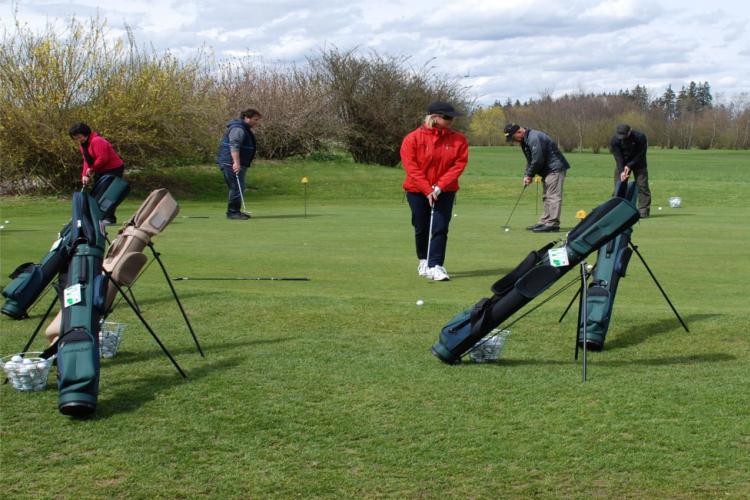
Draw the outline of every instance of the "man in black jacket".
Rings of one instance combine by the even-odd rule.
[[[528,186],[532,182],[534,175],[542,176],[543,192],[543,202],[544,212],[537,224],[525,228],[534,232],[559,232],[564,180],[570,166],[555,142],[546,133],[536,130],[528,129],[512,123],[505,126],[504,133],[507,142],[519,143],[527,161],[523,181],[524,186]]]
[[[651,194],[649,187],[646,154],[648,146],[646,135],[632,128],[626,124],[621,124],[616,127],[616,134],[611,138],[610,149],[616,161],[616,166],[614,174],[615,184],[619,181],[626,182],[630,175],[634,172],[638,191],[638,208],[642,219],[650,216]]]

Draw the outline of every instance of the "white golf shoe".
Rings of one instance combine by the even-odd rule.
[[[435,281],[446,281],[450,280],[450,276],[448,274],[446,270],[443,266],[435,266],[428,269],[432,280]]]
[[[419,259],[419,264],[417,269],[418,273],[418,275],[424,277],[428,277],[429,275],[427,261],[426,259]]]

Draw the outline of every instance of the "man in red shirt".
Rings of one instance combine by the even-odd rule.
[[[468,143],[464,135],[452,130],[453,118],[461,115],[447,102],[437,101],[429,104],[423,125],[410,133],[403,140],[400,153],[406,176],[403,184],[412,213],[412,224],[415,230],[416,253],[419,260],[418,274],[434,281],[446,281],[450,278],[444,266],[448,229],[452,214],[452,209],[456,192],[459,188],[458,179],[468,163]]]
[[[81,180],[84,186],[88,185],[93,179],[94,183],[101,175],[114,175],[122,178],[124,171],[124,163],[107,140],[96,133],[85,123],[76,123],[69,128],[69,136],[78,142],[83,159],[83,164]],[[116,218],[113,211],[103,214],[104,223],[116,224]]]

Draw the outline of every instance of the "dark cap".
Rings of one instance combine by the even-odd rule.
[[[461,113],[457,112],[449,103],[441,101],[435,101],[430,104],[427,108],[427,113],[431,115],[443,115],[453,117],[461,116]]]
[[[619,139],[623,139],[627,137],[631,130],[630,126],[626,124],[621,124],[616,127],[616,134]]]
[[[506,142],[512,142],[513,140],[513,135],[520,129],[519,125],[512,123],[508,123],[504,128],[503,132],[506,138]]]

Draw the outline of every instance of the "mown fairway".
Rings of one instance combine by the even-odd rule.
[[[473,149],[454,212],[446,265],[454,280],[436,284],[417,277],[409,210],[402,197],[400,169],[356,166],[343,159],[313,162],[258,163],[249,175],[248,205],[255,218],[246,222],[224,220],[224,186],[213,165],[166,173],[182,208],[180,216],[154,240],[172,277],[310,277],[310,282],[263,282],[182,281],[175,284],[207,355],[200,358],[157,266],[152,266],[134,288],[145,316],[190,376],[183,381],[133,314],[121,305],[109,319],[128,323],[119,355],[102,363],[99,409],[94,420],[74,421],[59,414],[53,376],[47,391],[27,394],[0,387],[2,434],[0,489],[5,497],[276,497],[474,497],[747,498],[750,494],[750,347],[748,314],[750,153],[719,151],[650,151],[653,217],[637,224],[632,237],[692,331],[685,333],[636,257],[619,289],[605,352],[590,354],[588,383],[581,383],[581,363],[573,360],[575,313],[557,321],[573,294],[572,288],[515,325],[500,363],[446,366],[428,352],[445,321],[489,294],[489,287],[533,250],[558,237],[523,231],[535,218],[535,185],[526,190],[507,233],[500,230],[521,190],[522,155],[518,148]],[[0,233],[1,285],[20,262],[39,261],[70,214],[69,199],[5,198],[0,218],[11,221]],[[609,196],[613,164],[610,155],[568,154],[573,167],[565,184],[563,227],[573,227],[577,209],[589,210]],[[11,354],[23,346],[50,300],[49,294],[33,309],[30,321],[0,320],[0,354]],[[128,217],[144,197],[142,189],[118,210],[120,221]],[[302,175],[310,177],[308,215],[304,217]],[[682,196],[681,209],[669,209],[668,197]],[[541,299],[572,279],[571,272]]]

